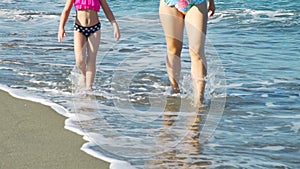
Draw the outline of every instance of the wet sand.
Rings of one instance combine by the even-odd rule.
[[[1,115],[0,120],[0,145],[0,169],[36,169],[40,168],[45,169],[109,169],[109,163],[93,157],[80,150],[80,148],[85,142],[81,136],[64,129],[64,122],[66,118],[57,113],[49,107],[41,104],[12,97],[6,92],[0,90],[0,111]]]

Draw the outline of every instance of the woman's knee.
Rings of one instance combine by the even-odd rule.
[[[183,45],[182,41],[169,37],[166,37],[167,41],[167,48],[168,54],[175,55],[179,57],[180,57],[182,49],[182,43]]]
[[[203,60],[201,61],[205,60],[205,56],[204,51],[200,50],[194,50],[194,49],[190,47],[189,49],[189,53],[191,58],[191,61],[196,60]]]

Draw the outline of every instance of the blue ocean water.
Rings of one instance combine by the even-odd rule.
[[[68,117],[65,127],[84,136],[88,143],[81,148],[88,153],[112,163],[111,168],[221,168],[299,168],[300,154],[300,36],[300,1],[278,0],[274,1],[258,0],[216,0],[217,10],[215,16],[209,20],[206,50],[209,70],[206,107],[196,111],[191,108],[190,62],[187,49],[188,45],[185,38],[182,59],[182,96],[169,96],[169,85],[165,69],[165,43],[158,15],[158,1],[150,0],[108,1],[121,27],[122,38],[120,42],[115,42],[110,24],[101,11],[102,27],[102,36],[97,63],[97,76],[93,93],[81,93],[76,90],[77,71],[74,67],[73,39],[72,34],[75,13],[74,9],[66,26],[67,36],[62,44],[57,42],[57,32],[60,14],[64,4],[63,0],[47,1],[24,1],[4,0],[0,5],[0,58],[1,88],[10,91],[16,96],[41,102],[51,106],[57,111]]]

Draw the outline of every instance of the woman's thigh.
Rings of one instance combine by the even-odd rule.
[[[180,12],[174,7],[170,7],[162,0],[161,0],[160,5],[159,11],[160,19],[164,32],[166,39],[168,47],[172,47],[181,48],[183,39],[184,19],[184,15]],[[176,53],[175,51],[174,55]]]
[[[192,51],[201,55],[204,51],[205,39],[206,38],[207,24],[208,15],[206,2],[203,2],[203,3],[196,5],[193,6],[187,13],[185,17],[185,24],[188,37],[189,45],[189,46]]]

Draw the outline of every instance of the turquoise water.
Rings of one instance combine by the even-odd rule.
[[[300,154],[300,50],[299,46],[300,42],[300,1],[274,1],[242,0],[216,1],[217,9],[215,17],[209,19],[207,42],[207,57],[209,64],[209,70],[206,107],[199,111],[192,110],[190,103],[192,95],[190,83],[189,68],[190,61],[188,56],[186,38],[182,58],[182,96],[169,96],[169,85],[164,65],[165,53],[165,43],[158,17],[158,1],[108,1],[118,20],[123,37],[119,43],[114,42],[111,27],[101,12],[102,24],[102,38],[97,61],[97,74],[94,92],[88,95],[76,92],[77,71],[74,67],[73,41],[72,34],[75,11],[73,10],[66,26],[67,36],[63,43],[58,43],[56,39],[60,13],[64,5],[64,1],[22,1],[5,0],[0,5],[0,71],[1,75],[0,84],[6,86],[2,88],[23,97],[49,103],[56,103],[55,110],[67,116],[66,128],[83,135],[90,143],[83,146],[83,150],[92,155],[114,163],[113,167],[123,169],[125,164],[117,160],[126,161],[127,168],[241,168],[299,168]],[[209,129],[205,124],[214,124]]]

